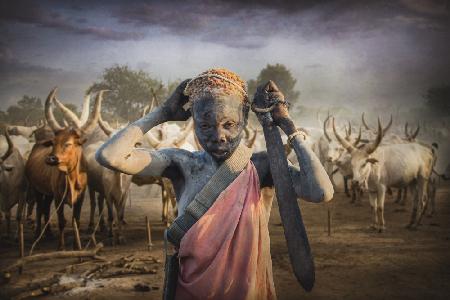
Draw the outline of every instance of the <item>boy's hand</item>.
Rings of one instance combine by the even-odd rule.
[[[267,108],[274,105],[273,109],[270,112],[272,118],[274,123],[278,126],[282,127],[287,122],[291,122],[291,120],[288,112],[288,108],[285,101],[284,96],[277,86],[273,81],[269,80],[267,83],[258,87],[254,97],[254,103],[256,107],[263,108]]]
[[[185,121],[191,116],[191,112],[188,110],[186,110],[182,107],[189,101],[189,97],[183,94],[185,88],[190,79],[187,79],[180,83],[173,93],[162,105],[162,109],[167,121]]]

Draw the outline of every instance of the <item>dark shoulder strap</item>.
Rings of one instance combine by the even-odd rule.
[[[252,150],[241,143],[234,152],[217,170],[211,178],[186,208],[184,214],[174,220],[170,227],[167,230],[167,238],[171,243],[179,248],[181,240],[186,233],[206,212],[213,204],[217,198],[239,175],[246,167],[252,155]]]

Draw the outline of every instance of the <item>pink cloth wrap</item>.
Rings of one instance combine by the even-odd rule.
[[[272,263],[270,253],[270,241],[268,229],[268,218],[260,197],[260,189],[259,180],[254,164],[250,161],[246,168],[219,196],[213,205],[191,228],[181,240],[179,252],[180,262],[180,270],[175,298],[180,300],[197,299],[231,299],[235,300],[244,299],[276,299],[272,273]]]

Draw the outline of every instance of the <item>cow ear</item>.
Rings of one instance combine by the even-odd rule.
[[[11,171],[15,168],[14,167],[13,165],[8,165],[4,164],[3,167],[4,170],[7,171]]]
[[[53,145],[53,140],[51,139],[49,140],[45,140],[40,143],[42,145],[46,147],[54,146]]]
[[[77,139],[77,143],[80,145],[83,145],[87,140],[87,138],[85,137],[81,137]]]
[[[380,162],[376,159],[374,158],[368,158],[367,157],[366,162],[373,164]]]

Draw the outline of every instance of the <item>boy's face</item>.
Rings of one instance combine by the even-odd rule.
[[[192,113],[194,120],[195,128],[195,132],[200,143],[204,150],[208,152],[216,161],[223,161],[230,157],[239,144],[242,137],[242,132],[246,124],[246,119],[244,115],[242,102],[237,96],[231,95],[222,95],[215,97],[209,96],[196,100],[192,108]]]

